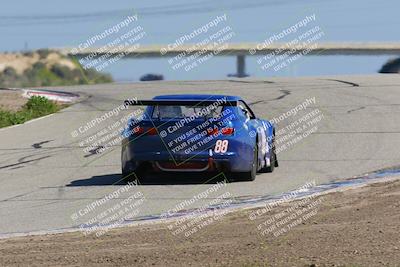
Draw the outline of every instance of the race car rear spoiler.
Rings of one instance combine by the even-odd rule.
[[[238,102],[236,101],[220,99],[214,100],[179,100],[181,99],[174,100],[168,99],[146,100],[136,100],[128,99],[123,102],[127,106],[158,106],[162,105],[169,106],[208,106],[212,105],[217,106],[237,106]]]

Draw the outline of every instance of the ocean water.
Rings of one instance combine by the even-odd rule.
[[[137,14],[137,20],[120,31],[95,42],[96,47],[105,45],[125,32],[139,25],[146,35],[136,43],[141,45],[156,44],[172,44],[184,36],[192,33],[217,17],[226,15],[226,20],[204,32],[189,39],[186,43],[200,42],[224,27],[228,27],[234,34],[228,41],[233,43],[246,42],[261,42],[291,27],[307,17],[315,15],[315,19],[294,33],[285,36],[278,41],[291,41],[302,33],[316,26],[324,33],[317,41],[324,42],[399,42],[400,30],[398,19],[399,1],[345,0],[326,1],[318,0],[299,0],[295,1],[283,0],[222,0],[218,1],[204,0],[187,1],[182,0],[160,1],[151,0],[143,1],[85,1],[16,0],[3,3],[0,12],[0,52],[11,51],[19,51],[42,48],[77,47],[92,37],[101,33],[124,20],[127,16]],[[209,58],[191,70],[183,68],[176,69],[168,62],[168,58],[121,59],[103,69],[119,81],[137,81],[141,75],[148,73],[162,73],[167,80],[222,79],[236,72],[236,58],[232,56],[217,56]],[[258,56],[246,57],[246,71],[249,75],[257,77],[376,73],[391,56],[304,56],[297,59],[287,66],[277,71],[270,69],[264,71],[257,62]]]

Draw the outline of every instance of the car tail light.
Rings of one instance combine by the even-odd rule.
[[[228,128],[222,128],[221,131],[222,135],[232,135],[234,132],[234,128],[230,127],[226,127]]]
[[[149,129],[146,133],[149,135],[157,135],[158,133],[157,129],[153,127]]]
[[[210,128],[208,129],[207,130],[207,134],[210,135],[217,135],[218,133],[218,128]]]
[[[143,134],[145,131],[146,130],[142,127],[138,126],[133,129],[133,133],[138,134]]]
[[[135,135],[136,134],[140,134],[151,135],[156,135],[158,134],[157,129],[153,127],[150,128],[146,128],[138,126],[136,127],[135,127],[133,131]]]

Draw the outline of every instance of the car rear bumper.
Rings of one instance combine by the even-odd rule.
[[[130,157],[128,164],[133,171],[143,164],[147,164],[151,166],[154,171],[163,171],[194,172],[211,171],[234,172],[245,172],[251,170],[251,164],[248,162],[243,160],[241,156],[234,152],[230,152],[225,154],[214,154],[207,151],[195,154],[187,155],[174,154],[155,152],[148,152],[135,154],[131,159]]]

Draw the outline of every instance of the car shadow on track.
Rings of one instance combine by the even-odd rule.
[[[150,174],[146,177],[139,180],[138,185],[174,185],[197,184],[214,184],[218,182],[227,181],[223,173],[218,174],[192,173],[167,173],[165,174]],[[65,185],[69,187],[78,186],[102,186],[121,185],[125,185],[126,183],[122,178],[122,174],[108,174],[104,175],[100,175],[91,177],[91,178],[72,181],[72,183]]]
[[[122,178],[121,174],[106,174],[108,175],[104,175],[94,176],[90,178],[86,179],[75,180],[66,185],[67,187],[80,186],[105,186],[118,185],[122,185],[126,184],[122,179]]]

